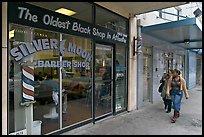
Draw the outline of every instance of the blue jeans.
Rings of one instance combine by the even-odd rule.
[[[180,110],[181,101],[183,96],[183,91],[177,90],[172,89],[170,94],[171,94],[172,101],[173,105],[173,109],[179,112]]]

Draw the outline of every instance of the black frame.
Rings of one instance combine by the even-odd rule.
[[[114,110],[113,116],[114,115],[115,116],[116,115],[127,111],[128,99],[128,72],[129,74],[128,70],[128,66],[129,62],[128,62],[129,48],[127,47],[125,47],[125,51],[126,57],[125,55],[126,59],[126,67],[127,65],[126,74],[126,93],[124,99],[125,97],[125,104],[126,108],[116,112],[116,110],[115,108]],[[115,104],[116,102],[116,96],[114,99],[114,102],[113,102],[115,106]],[[114,85],[114,91],[115,93],[116,91],[115,88],[116,89]],[[116,71],[114,68],[115,74],[113,75],[116,75]],[[115,56],[116,58],[116,52],[114,52]],[[114,67],[115,69],[115,65],[114,63]],[[129,40],[128,43],[129,45]],[[115,82],[115,80],[113,81]],[[115,83],[113,84],[115,85]],[[114,106],[114,108],[116,107]],[[115,94],[114,95],[115,97]]]
[[[94,117],[93,116],[93,118],[95,122],[98,121],[99,121],[99,120],[111,115],[114,115],[115,111],[115,63],[112,64],[114,65],[112,66],[113,70],[113,80],[112,84],[113,82],[113,89],[112,87],[113,92],[112,90],[113,96],[112,95],[113,104],[112,113],[110,114],[106,114],[103,116],[98,118]],[[113,43],[108,43],[103,41],[99,41],[97,40],[93,43],[95,43],[94,48],[94,55],[93,53],[94,58],[93,62],[96,62],[95,61],[95,54],[96,48],[95,50],[96,46],[96,42],[98,44],[106,45],[109,46],[113,48],[113,62],[116,62],[115,61],[115,44]],[[94,102],[92,102],[93,104],[94,110],[95,108],[95,97],[93,94]],[[94,84],[94,89],[92,89],[92,93],[95,93],[95,82]],[[95,69],[94,70],[94,80],[95,78]],[[92,68],[95,68],[95,63],[94,63],[94,67]],[[95,116],[95,110],[94,112],[94,116]]]
[[[113,102],[113,109],[111,114],[108,114],[103,116],[96,119],[95,116],[95,97],[93,93],[95,93],[95,69],[92,69],[92,112],[92,118],[91,120],[89,119],[82,122],[78,123],[75,125],[71,125],[62,129],[58,129],[57,131],[54,131],[50,134],[55,135],[60,134],[71,130],[87,124],[91,123],[95,124],[97,120],[98,121],[104,118],[109,116],[114,115],[114,116],[120,113],[127,111],[128,99],[128,67],[129,61],[128,63],[129,47],[129,25],[128,18],[126,18],[120,15],[93,2],[86,2],[92,5],[92,20],[91,24],[96,25],[96,9],[97,7],[101,8],[126,20],[127,39],[127,43],[125,44],[123,43],[124,47],[125,45],[126,63],[126,89],[125,104],[126,108],[117,112],[116,113],[115,104],[116,101],[115,96],[115,78],[116,72],[115,68],[116,46],[115,42],[106,42],[102,40],[98,40],[93,37],[89,38],[93,41],[92,47],[93,51],[92,50],[93,55],[92,60],[92,68],[95,68],[95,51],[96,43],[107,45],[113,47],[113,91],[113,98],[112,96]],[[9,135],[9,101],[8,103],[9,98],[9,94],[8,94],[7,95],[7,130]],[[9,18],[7,17],[7,31],[9,32],[9,27],[10,21],[9,23]],[[9,34],[8,32],[7,35],[7,45],[9,45]],[[9,58],[9,49],[7,46],[7,58]],[[9,15],[9,6],[7,6],[7,15],[8,17]],[[7,69],[9,73],[9,65],[7,62]],[[8,83],[9,74],[7,72],[7,82]],[[9,85],[7,84],[7,93],[9,90]]]
[[[94,9],[94,17],[93,15],[94,24],[96,24],[95,20],[96,10],[95,12],[96,7],[98,7],[107,11],[120,17],[124,19],[125,21],[126,19],[126,27],[128,38],[129,38],[129,22],[129,18],[127,18],[117,13],[105,8],[104,7],[93,2],[88,2],[93,5]],[[126,89],[125,104],[126,108],[117,112],[116,113],[115,106],[115,101],[116,103],[115,97],[114,97],[113,102],[113,114],[114,116],[123,112],[127,111],[128,99],[128,73],[129,75],[128,69],[126,71],[127,75],[126,73]],[[128,68],[129,63],[128,59],[129,51],[129,39],[128,39],[127,38],[126,49],[126,64],[127,68]],[[114,84],[113,89],[114,95],[112,95],[115,96],[115,81],[114,79]],[[114,57],[116,57],[115,46],[117,45],[114,45]],[[114,66],[114,77],[115,75],[115,63],[113,64]],[[110,44],[109,42],[108,44]],[[95,68],[95,65],[94,66]]]
[[[9,66],[7,62],[7,134],[9,134],[9,126],[10,128],[9,123],[9,118],[10,120],[9,115],[9,109],[10,111],[9,102],[9,83],[8,85],[9,81],[8,78],[9,80],[9,72],[8,74],[10,66],[10,64]],[[7,44],[8,46],[9,44],[9,38],[8,40],[9,36],[9,32],[8,34],[9,30],[9,23],[8,14],[9,8],[7,4]],[[7,45],[7,58],[8,59],[9,59],[9,55],[8,52],[9,54],[9,49]]]

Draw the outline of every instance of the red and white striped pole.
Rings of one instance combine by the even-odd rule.
[[[25,65],[25,66],[22,67],[22,91],[23,89],[22,96],[22,100],[21,105],[23,106],[27,106],[25,107],[26,119],[25,117],[26,121],[26,129],[27,135],[32,135],[34,134],[33,127],[33,103],[37,102],[35,101],[34,100],[34,67]]]
[[[21,105],[24,105],[29,106],[27,105],[32,104],[36,102],[35,100],[34,102],[34,67],[28,66],[23,66],[22,71],[23,75],[22,73],[22,90],[23,88],[22,100]]]

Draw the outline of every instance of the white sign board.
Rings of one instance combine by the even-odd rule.
[[[27,130],[25,129],[12,133],[8,134],[10,135],[27,135]]]

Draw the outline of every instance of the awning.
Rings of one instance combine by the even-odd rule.
[[[97,4],[101,6],[119,14],[127,18],[129,18],[129,14],[137,15],[142,14],[149,12],[156,11],[162,9],[168,8],[185,4],[188,2],[161,2],[157,1],[159,2],[94,2]]]
[[[187,18],[187,19],[176,21],[169,22],[160,24],[142,27],[142,33],[144,33],[151,36],[161,40],[172,44],[173,45],[179,46],[183,48],[188,49],[193,51],[202,52],[202,25],[198,19],[196,18]]]

